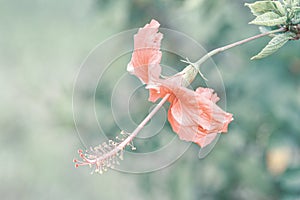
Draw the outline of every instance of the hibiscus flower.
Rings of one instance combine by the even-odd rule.
[[[222,110],[216,103],[219,99],[212,89],[199,87],[194,91],[184,87],[187,81],[192,82],[185,75],[189,73],[185,70],[171,77],[164,79],[160,78],[161,69],[160,62],[161,58],[160,43],[163,36],[158,30],[160,24],[157,21],[153,20],[139,31],[134,37],[134,51],[131,60],[127,66],[127,70],[139,78],[144,83],[146,83],[150,93],[149,97],[149,101],[156,102],[159,98],[163,98],[167,95],[169,95],[168,100],[170,103],[170,107],[168,113],[168,120],[174,132],[178,134],[180,139],[197,143],[199,146],[204,147],[213,141],[217,134],[223,132],[227,132],[228,125],[233,119],[231,114]],[[189,69],[195,71],[193,68],[189,67]]]

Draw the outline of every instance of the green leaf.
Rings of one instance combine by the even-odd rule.
[[[258,16],[268,12],[274,12],[282,16],[286,15],[285,14],[285,10],[281,3],[278,1],[272,1],[268,0],[270,1],[258,1],[250,4],[248,3],[245,4],[245,6],[249,7],[254,16]]]
[[[250,24],[260,25],[267,26],[274,26],[284,24],[286,23],[287,17],[285,16],[281,17],[281,16],[273,12],[269,12],[265,13],[256,17],[254,20],[249,23]]]
[[[272,54],[282,47],[288,40],[293,38],[294,34],[290,33],[291,32],[287,32],[285,33],[279,34],[274,37],[257,55],[251,58],[251,60],[256,59],[260,59],[268,56]]]

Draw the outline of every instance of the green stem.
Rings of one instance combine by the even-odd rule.
[[[232,48],[246,43],[259,38],[272,34],[280,32],[282,32],[286,31],[286,28],[279,28],[281,29],[274,30],[269,32],[263,33],[247,38],[231,44],[215,49],[209,52],[201,58],[195,63],[192,63],[199,69],[202,64],[207,60],[214,55]]]

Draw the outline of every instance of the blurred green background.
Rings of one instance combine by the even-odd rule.
[[[26,199],[125,199],[157,199],[170,200],[189,199],[193,200],[230,199],[287,199],[300,199],[300,46],[298,41],[290,42],[274,55],[260,61],[250,61],[249,58],[254,55],[268,42],[268,37],[258,40],[215,56],[214,60],[219,68],[225,84],[227,97],[227,111],[233,113],[235,120],[230,125],[228,134],[222,135],[213,152],[203,160],[197,158],[199,147],[194,144],[175,164],[156,172],[136,175],[117,172],[112,170],[102,175],[90,175],[87,167],[75,169],[72,160],[78,148],[82,148],[76,132],[72,114],[72,91],[73,83],[81,63],[93,47],[112,35],[124,30],[143,26],[153,18],[157,19],[164,27],[180,31],[188,35],[203,45],[208,50],[251,36],[259,32],[256,27],[247,24],[253,17],[244,5],[245,1],[219,0],[126,0],[122,1],[94,0],[81,1],[77,0],[47,1],[43,0],[11,1],[0,0],[0,86],[1,90],[0,107],[1,138],[0,165],[0,195],[3,200]],[[127,66],[124,62],[124,72]],[[87,106],[82,101],[82,107]],[[98,105],[104,103],[99,100]]]

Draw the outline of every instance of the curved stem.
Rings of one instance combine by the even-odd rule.
[[[286,31],[286,28],[282,27],[282,28],[268,32],[259,34],[245,39],[239,41],[222,47],[215,49],[209,52],[201,58],[195,63],[192,63],[199,69],[201,65],[202,64],[207,60],[214,55],[215,55],[221,52],[225,51],[229,49],[246,43],[259,38],[272,34],[280,32],[282,32]]]

